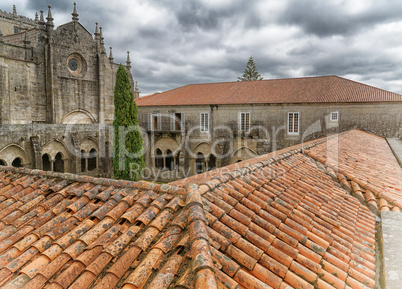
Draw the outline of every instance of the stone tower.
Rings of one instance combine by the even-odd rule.
[[[93,174],[108,175],[108,125],[112,123],[114,110],[114,90],[115,76],[119,65],[113,61],[113,56],[107,56],[101,27],[96,23],[93,36],[80,22],[76,4],[74,3],[71,21],[55,28],[53,21],[51,6],[47,7],[46,19],[42,9],[34,20],[17,15],[15,6],[12,14],[0,11],[0,164],[12,165],[13,159],[20,158],[23,166],[34,168],[48,168],[47,159],[51,162],[50,169],[54,170],[57,152],[61,154],[64,165],[63,171],[88,173],[88,159],[95,158],[97,164]],[[127,53],[126,68],[129,74],[134,94],[134,83],[131,71],[131,61]],[[14,154],[4,151],[8,146],[13,146]],[[5,128],[7,132],[1,133]]]

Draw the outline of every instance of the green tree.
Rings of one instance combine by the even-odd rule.
[[[244,70],[242,77],[238,77],[238,81],[246,81],[261,80],[264,78],[259,74],[252,56],[250,56],[246,67]]]
[[[131,88],[128,74],[124,66],[120,64],[116,74],[116,81],[114,91],[114,104],[115,108],[113,124],[114,128],[114,138],[113,173],[113,178],[118,179],[133,180],[137,181],[141,178],[145,163],[143,157],[143,142],[139,128],[137,115],[138,109],[134,99],[134,95]]]

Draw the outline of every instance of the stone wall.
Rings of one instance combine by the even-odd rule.
[[[111,167],[112,147],[108,144],[112,143],[112,127],[94,124],[58,125],[36,124],[30,125],[0,125],[0,159],[7,165],[11,165],[15,158],[21,158],[23,167],[31,168],[44,169],[42,161],[43,155],[47,154],[53,162],[58,153],[62,154],[65,165],[64,172],[77,173],[82,173],[106,177],[111,177]],[[81,151],[85,152],[83,156],[87,158],[91,149],[95,149],[97,157],[97,166],[95,170],[82,172],[81,165]]]
[[[8,165],[18,158],[23,165],[30,168],[44,169],[44,156],[49,159],[53,166],[56,162],[56,155],[64,162],[64,172],[81,173],[100,176],[111,176],[111,161],[110,157],[111,143],[109,136],[110,128],[106,125],[112,123],[114,111],[114,94],[115,76],[119,65],[107,56],[104,45],[104,39],[97,26],[93,35],[75,19],[55,29],[51,20],[45,24],[19,16],[15,12],[11,13],[0,12],[0,28],[5,36],[0,39],[0,160]],[[28,38],[26,42],[24,31],[16,34],[11,29],[18,19],[21,28],[26,29]],[[134,84],[131,72],[131,65],[128,61],[126,68],[129,74],[130,82]],[[93,150],[97,152],[97,165],[94,171]],[[84,163],[81,158],[87,159]]]
[[[180,176],[195,175],[196,154],[200,152],[208,159],[212,154],[217,157],[217,166],[224,166],[259,155],[277,150],[331,134],[357,128],[384,137],[397,137],[402,123],[402,103],[352,103],[350,104],[284,104],[232,105],[157,107],[139,107],[139,119],[141,127],[147,132],[146,145],[146,163],[148,168],[155,168],[155,152],[159,148],[165,156],[168,149],[173,152],[181,150],[180,168],[184,170]],[[184,113],[185,131],[171,131],[169,117],[174,113]],[[300,117],[299,133],[295,135],[289,134],[287,129],[289,112],[298,112]],[[246,133],[239,131],[239,112],[250,112],[251,133]],[[161,113],[161,125],[160,130],[148,131],[148,113]],[[203,111],[209,113],[209,132],[200,132],[200,115]],[[330,112],[338,112],[339,120],[335,122],[330,120]],[[151,180],[157,174],[161,174],[157,169],[148,175]],[[167,182],[167,178],[156,178]]]
[[[14,28],[16,27],[18,29],[18,33],[27,29],[34,28],[35,24],[34,20],[28,18],[21,15],[17,15],[17,11],[14,5],[14,11],[13,13],[9,13],[5,11],[0,10],[0,30],[2,31],[3,35],[9,35],[14,34]]]

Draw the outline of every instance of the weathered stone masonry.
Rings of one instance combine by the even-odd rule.
[[[18,15],[14,6],[13,13],[0,12],[0,164],[77,173],[83,173],[101,176],[110,176],[110,169],[109,139],[111,134],[109,126],[113,122],[114,104],[113,91],[118,64],[113,61],[112,53],[108,56],[105,49],[102,28],[96,23],[94,35],[79,23],[77,10],[74,3],[72,21],[55,28],[50,6],[49,5],[46,20],[42,10],[34,20]],[[131,62],[128,54],[126,66],[133,88],[134,82],[131,73]]]

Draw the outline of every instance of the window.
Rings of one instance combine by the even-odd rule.
[[[288,134],[294,135],[298,135],[299,133],[299,113],[297,112],[289,112],[288,115]]]
[[[81,150],[81,172],[85,172],[86,170],[86,162],[85,151],[83,150]]]
[[[55,159],[54,166],[54,170],[55,172],[59,172],[64,173],[64,162],[62,154],[60,152],[56,154]]]
[[[203,154],[199,152],[196,157],[196,174],[199,174],[205,172],[205,168],[206,164],[205,162],[205,158]]]
[[[21,158],[17,157],[17,158],[13,160],[12,165],[14,167],[18,167],[16,168],[22,167],[22,162]]]
[[[203,132],[208,132],[209,130],[209,113],[201,113],[200,116],[200,131]]]
[[[214,170],[216,167],[216,159],[215,155],[211,154],[209,158],[208,166],[208,170]]]
[[[337,122],[339,118],[339,116],[338,111],[334,111],[336,112],[331,112],[330,119],[330,121]]]
[[[14,34],[17,34],[19,31],[18,27],[14,27]]]
[[[149,113],[148,116],[148,130],[153,130],[153,131],[157,130],[161,130],[161,117],[160,113]]]
[[[248,112],[242,112],[240,113],[239,126],[239,130],[242,131],[246,132],[250,132],[250,113]]]
[[[155,153],[155,167],[158,169],[163,169],[164,167],[164,159],[162,153],[162,151],[158,148]]]
[[[171,150],[167,150],[165,154],[165,167],[169,170],[173,170],[173,163],[174,165],[172,152]]]
[[[171,130],[181,130],[182,128],[182,127],[184,116],[182,113],[172,113],[171,120]]]
[[[44,172],[45,171],[50,171],[52,170],[51,165],[50,158],[48,154],[44,154],[42,157],[42,163]]]
[[[92,150],[91,148],[88,159],[88,165],[87,163],[88,169],[87,167],[88,171],[91,171],[97,168],[97,153],[95,149],[93,148]]]

